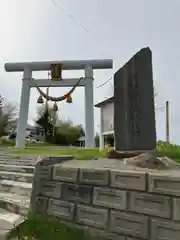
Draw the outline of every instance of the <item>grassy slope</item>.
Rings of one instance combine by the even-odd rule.
[[[49,156],[68,155],[72,155],[77,159],[83,159],[85,160],[90,159],[93,157],[106,157],[107,151],[109,150],[105,149],[103,151],[99,151],[99,149],[91,149],[77,148],[59,147],[53,147],[55,146],[48,147],[44,147],[40,146],[42,147],[30,147],[22,150],[11,148],[13,149],[9,149],[10,153],[11,153],[14,155],[28,155],[45,156]]]
[[[107,148],[106,148],[101,151],[97,148],[90,149],[69,147],[61,147],[52,145],[42,144],[37,144],[31,143],[30,145],[29,143],[25,149],[16,149],[13,147],[8,148],[9,152],[13,154],[14,155],[29,155],[44,156],[48,156],[69,155],[73,155],[75,159],[83,159],[85,160],[90,159],[93,157],[106,157],[109,149]],[[162,142],[158,142],[157,147],[160,156],[167,156],[173,159],[178,162],[180,162],[180,146],[171,144],[167,144]]]
[[[33,216],[29,215],[26,221],[20,226],[18,230],[17,229],[13,231],[12,231],[8,239],[10,240],[14,240],[14,237],[18,237],[19,240],[25,240],[23,239],[30,240],[51,240],[49,239],[56,240],[89,240],[89,238],[82,230],[66,226],[66,225],[60,222],[60,220],[54,217],[48,217],[42,216],[36,215],[38,216]]]

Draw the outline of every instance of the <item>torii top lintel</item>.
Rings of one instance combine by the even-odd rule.
[[[63,70],[80,70],[84,69],[87,65],[89,65],[94,69],[109,69],[113,68],[113,60],[111,59],[96,59],[94,60],[84,60],[64,61],[54,61],[34,62],[29,62],[9,63],[5,63],[5,70],[8,72],[20,72],[24,71],[25,68],[28,67],[33,71],[47,71],[51,70],[51,66],[54,64],[62,64],[63,68]]]

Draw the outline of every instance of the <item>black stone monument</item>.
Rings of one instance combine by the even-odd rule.
[[[154,95],[153,79],[152,62],[152,51],[148,48],[143,48],[138,52],[122,67],[115,73],[114,78],[114,125],[115,147],[115,151],[123,153],[141,152],[149,150],[152,150],[156,148],[156,135],[155,118]]]

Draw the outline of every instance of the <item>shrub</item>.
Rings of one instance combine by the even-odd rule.
[[[15,146],[15,141],[11,140],[9,140],[9,139],[5,137],[1,137],[0,140],[0,145],[3,146],[8,146],[12,147]]]

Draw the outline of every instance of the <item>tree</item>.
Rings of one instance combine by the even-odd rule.
[[[80,125],[77,125],[76,127],[79,131],[80,137],[83,136],[85,136],[85,132],[83,127],[81,123]]]
[[[78,141],[81,136],[85,136],[84,128],[81,124],[77,125],[74,125],[72,121],[68,120],[64,121],[63,120],[58,118],[58,116],[57,112],[54,112],[52,107],[49,104],[47,109],[45,104],[37,108],[37,116],[36,125],[38,129],[40,127],[44,129],[45,137],[46,141],[56,144],[65,145],[77,145]]]
[[[95,138],[95,146],[98,147],[99,147],[100,143],[100,137],[98,133],[96,133]]]
[[[0,111],[2,111],[3,105],[3,99],[1,95],[0,96]]]
[[[41,107],[37,108],[37,114],[38,116],[36,122],[36,128],[38,129],[40,127],[44,130],[45,138],[46,142],[47,141],[49,140],[47,139],[53,135],[53,122],[54,118],[52,108],[48,105],[42,105]]]
[[[56,140],[55,140],[57,144],[68,145],[77,145],[79,139],[82,135],[84,131],[82,127],[83,126],[77,125],[78,126],[74,125],[73,124],[71,121],[65,121],[59,120],[56,127]]]
[[[55,130],[55,135],[53,139],[54,141],[54,143],[62,145],[78,145],[79,147],[79,138],[82,136],[84,136],[84,130],[82,125],[74,125],[71,120],[65,121],[58,119]]]
[[[1,95],[0,96],[0,136],[3,136],[8,134],[9,132],[13,128],[15,121],[16,123],[16,119],[17,113],[16,108],[13,104],[9,103],[5,103],[5,102]]]

